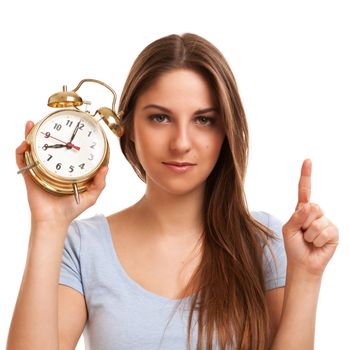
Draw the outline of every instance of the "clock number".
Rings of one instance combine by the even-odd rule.
[[[61,169],[62,164],[61,163],[57,163],[56,165],[56,169],[59,170]]]
[[[94,159],[94,155],[92,154],[90,154],[88,160],[93,160]]]
[[[48,157],[47,161],[49,161],[53,156],[49,154]]]
[[[90,148],[95,149],[96,142],[93,142],[91,146],[90,147]]]
[[[74,166],[71,165],[69,168],[70,169],[69,171],[71,174],[74,170]]]
[[[73,123],[73,121],[69,120],[67,120],[66,125],[67,126],[71,127]]]
[[[89,131],[88,136],[89,138],[91,136],[92,132],[93,131]]]
[[[48,144],[44,144],[42,148],[45,152],[46,151],[48,147]]]
[[[84,128],[85,124],[81,123],[78,128],[80,130],[82,130]]]
[[[55,123],[54,128],[55,129],[59,131],[60,129],[61,131],[62,125],[61,124]]]
[[[78,166],[83,170],[85,167],[85,163],[83,163]]]
[[[50,132],[46,132],[44,137],[47,138],[51,137],[50,136]]]

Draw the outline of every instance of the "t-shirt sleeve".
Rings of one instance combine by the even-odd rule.
[[[65,285],[75,289],[82,294],[84,294],[84,292],[81,274],[80,259],[81,238],[79,228],[76,222],[74,222],[69,226],[68,230],[64,245],[63,255],[62,255],[60,276],[59,280],[59,284]]]
[[[282,231],[282,222],[270,214],[263,212],[259,212],[256,219],[269,228],[274,234],[274,238],[269,239],[269,244],[264,246],[263,251],[263,269],[265,284],[265,291],[285,286],[286,275],[287,261]]]

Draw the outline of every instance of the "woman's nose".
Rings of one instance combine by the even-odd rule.
[[[192,143],[190,132],[189,128],[186,126],[178,126],[176,127],[175,127],[171,136],[170,143],[170,147],[171,151],[177,152],[180,153],[185,153],[187,152],[191,149]]]

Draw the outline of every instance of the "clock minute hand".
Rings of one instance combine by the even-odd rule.
[[[73,140],[76,135],[79,128],[80,122],[81,122],[80,119],[76,126],[71,137],[70,141],[67,143],[72,143]]]

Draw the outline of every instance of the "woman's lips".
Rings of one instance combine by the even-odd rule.
[[[178,173],[183,173],[188,171],[192,169],[196,164],[183,162],[184,163],[172,162],[163,162],[164,165],[169,169]]]

